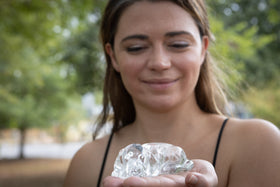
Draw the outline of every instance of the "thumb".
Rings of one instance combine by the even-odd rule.
[[[209,177],[205,175],[195,172],[189,172],[186,177],[185,180],[186,186],[189,187],[216,187],[217,185],[217,178]]]

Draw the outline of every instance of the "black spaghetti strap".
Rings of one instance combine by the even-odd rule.
[[[219,133],[217,141],[214,155],[212,165],[213,163],[214,168],[215,168],[217,157],[218,152],[221,139],[224,128],[228,120],[228,118],[224,120],[221,128]]]
[[[112,131],[111,135],[110,135],[106,149],[103,160],[102,165],[99,176],[97,186],[98,187],[100,186],[103,174],[103,170],[104,170],[107,158],[107,157],[109,150],[112,139],[114,132]]]

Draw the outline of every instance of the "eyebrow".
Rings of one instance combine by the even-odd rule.
[[[121,42],[122,42],[132,39],[147,40],[149,37],[146,35],[138,34],[134,34],[136,35],[130,35],[124,38],[123,38]],[[171,31],[173,32],[169,32],[165,34],[165,37],[172,37],[180,35],[186,35],[190,36],[194,37],[193,36],[190,32],[184,31]]]
[[[123,38],[121,42],[123,42],[127,40],[133,39],[146,40],[148,39],[148,36],[140,34],[135,34],[137,35],[131,35],[124,38]]]
[[[174,32],[169,32],[164,35],[167,37],[172,37],[180,35],[184,35],[193,36],[190,32],[186,31],[172,31]]]

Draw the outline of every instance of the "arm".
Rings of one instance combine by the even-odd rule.
[[[104,147],[102,150],[102,145],[99,145],[101,144],[95,142],[91,142],[83,146],[75,155],[72,160],[66,175],[64,182],[64,187],[78,187],[76,186],[83,187],[96,186],[102,159],[103,155],[99,153],[104,153]]]
[[[279,130],[273,125],[268,122],[261,120],[249,120],[240,125],[240,126],[235,134],[237,136],[236,141],[235,147],[232,148],[237,151],[235,151],[234,159],[230,169],[229,180],[229,187],[245,187],[252,186],[256,187],[271,186],[279,186],[280,182],[279,174],[280,168],[280,134]]]

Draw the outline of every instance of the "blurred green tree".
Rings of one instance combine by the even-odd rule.
[[[247,40],[251,40],[253,45],[246,47],[253,48],[254,53],[245,54],[248,49],[244,48],[244,55],[240,55],[239,51],[231,58],[243,62],[244,69],[242,73],[244,77],[242,89],[244,89],[242,98],[243,102],[249,105],[252,112],[256,117],[267,119],[279,126],[280,122],[276,116],[278,116],[277,110],[272,110],[280,107],[280,102],[273,102],[274,98],[278,98],[280,97],[278,89],[280,86],[280,52],[280,1],[272,0],[256,0],[258,1],[242,0],[235,1],[233,0],[214,0],[209,2],[209,4],[212,9],[211,14],[223,21],[225,30],[235,30],[239,37],[236,39],[247,38]],[[268,101],[265,106],[259,105],[256,98],[259,94],[261,98],[266,96],[265,100]],[[233,37],[230,34],[228,38]],[[234,28],[240,28],[237,30]]]
[[[279,126],[280,122],[280,116],[277,114],[280,109],[280,104],[279,106],[280,100],[280,88],[276,86],[279,83],[269,83],[269,85],[267,85],[266,89],[255,88],[253,87],[248,90],[247,94],[243,96],[244,100],[248,101],[247,107],[257,116],[263,116],[265,117]]]
[[[16,1],[4,0],[0,2],[0,71],[1,75],[0,80],[0,129],[7,128],[17,128],[21,131],[20,146],[20,157],[23,158],[23,148],[25,141],[25,133],[28,128],[35,127],[42,128],[51,126],[57,124],[62,124],[69,121],[69,114],[73,120],[80,114],[73,114],[73,109],[70,107],[74,104],[68,100],[79,100],[73,86],[73,80],[67,76],[67,66],[61,62],[65,41],[72,35],[78,33],[87,26],[84,24],[79,25],[79,20],[86,19],[93,5],[91,1],[84,1],[83,3],[75,1],[56,0],[44,1],[36,1],[14,0]],[[81,112],[79,108],[77,113]]]
[[[256,47],[257,53],[254,58],[247,59],[245,64],[246,68],[246,80],[251,84],[256,85],[260,87],[265,87],[268,81],[272,81],[276,79],[280,80],[279,72],[280,66],[280,56],[279,52],[280,48],[280,15],[279,11],[280,7],[280,2],[273,0],[259,0],[255,1],[243,0],[236,1],[232,0],[222,1],[216,1],[218,0],[209,2],[212,7],[215,7],[215,13],[218,17],[222,19],[225,24],[225,29],[231,29],[237,25],[243,24],[243,28],[237,32],[240,35],[245,35],[243,34],[249,30],[255,29],[254,34],[251,38],[256,41],[266,37],[267,41],[265,42],[259,42],[259,44],[252,47]]]

